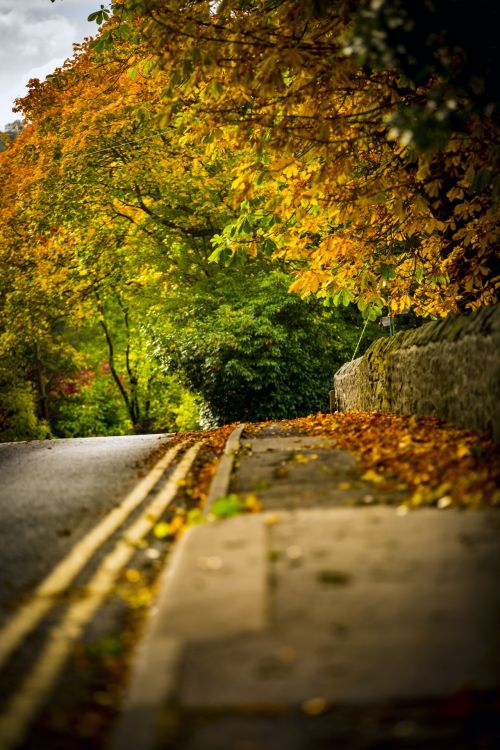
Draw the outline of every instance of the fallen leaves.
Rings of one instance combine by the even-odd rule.
[[[404,492],[408,495],[403,507],[434,506],[441,510],[453,507],[475,508],[500,505],[500,448],[486,435],[446,424],[434,417],[420,418],[409,416],[360,412],[338,413],[331,414],[317,414],[272,424],[282,432],[301,431],[313,436],[330,438],[335,447],[348,450],[359,459],[363,470],[362,479],[375,485],[380,490]],[[191,496],[203,506],[213,474],[227,439],[234,425],[210,432],[212,459],[199,468],[197,479],[192,481]],[[259,500],[235,496],[234,508],[215,508],[214,517],[224,517],[235,513],[262,510]],[[317,454],[307,455],[297,452],[291,461],[299,464],[312,462],[319,458]],[[254,432],[271,423],[247,424],[245,432]],[[275,471],[275,479],[280,474],[279,467]],[[282,468],[288,473],[288,465]]]
[[[293,463],[300,464],[306,464],[312,461],[319,460],[319,454],[313,454],[307,455],[300,453],[296,453],[291,459]]]
[[[186,514],[180,511],[175,514],[170,522],[160,521],[154,526],[153,533],[157,539],[163,539],[167,537],[175,537],[185,523]]]
[[[351,581],[351,575],[343,571],[329,570],[321,570],[317,575],[317,579],[319,583],[327,585],[342,586],[348,585]]]
[[[328,704],[326,700],[322,697],[313,697],[308,699],[303,702],[301,707],[304,713],[310,716],[318,716],[324,713],[328,709]]]
[[[209,518],[217,519],[230,517],[247,512],[260,512],[262,509],[262,504],[254,493],[252,493],[242,496],[233,493],[227,496],[216,499],[210,509]]]
[[[364,470],[362,478],[383,490],[408,490],[407,504],[412,507],[432,505],[442,509],[454,506],[475,508],[500,505],[500,448],[486,435],[445,424],[435,417],[420,418],[409,416],[360,412],[319,414],[281,422],[282,430],[300,430],[310,435],[330,437],[335,447],[350,451],[359,459]]]
[[[379,484],[385,481],[383,476],[382,476],[372,469],[367,469],[362,476],[363,480],[375,483],[375,484]]]

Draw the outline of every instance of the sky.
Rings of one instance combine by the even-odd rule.
[[[16,0],[0,0],[0,130],[8,123],[20,118],[19,113],[12,113],[15,98],[25,96],[27,81],[31,78],[42,79],[72,55],[72,44],[95,34],[98,27],[95,22],[88,22],[87,18],[89,14],[99,9],[101,4],[108,5],[104,0]]]

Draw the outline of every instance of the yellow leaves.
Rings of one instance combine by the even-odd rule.
[[[352,489],[352,484],[349,482],[339,482],[338,484],[338,488],[342,490],[348,490]]]
[[[448,279],[466,278],[457,256],[450,262],[450,233],[456,229],[461,256],[484,249],[490,258],[498,241],[497,218],[485,223],[486,203],[466,201],[466,191],[477,196],[478,178],[488,180],[481,139],[450,138],[441,151],[419,154],[416,167],[402,141],[386,142],[387,115],[395,111],[399,97],[383,78],[361,75],[353,60],[324,56],[317,51],[336,37],[334,27],[316,37],[324,20],[301,24],[299,7],[284,3],[265,21],[277,34],[252,37],[257,50],[249,54],[247,27],[254,14],[235,14],[225,19],[232,32],[215,44],[181,29],[192,21],[178,16],[179,30],[172,27],[168,44],[159,43],[163,31],[149,20],[144,22],[155,41],[153,47],[122,40],[123,63],[110,55],[104,67],[85,54],[60,78],[61,90],[52,84],[32,91],[35,136],[22,135],[33,156],[13,159],[15,167],[32,164],[20,180],[15,202],[30,201],[41,214],[48,195],[61,205],[63,192],[83,212],[73,223],[82,246],[92,210],[96,212],[95,225],[105,226],[112,236],[127,225],[127,243],[159,225],[138,206],[133,184],[146,186],[159,196],[153,202],[143,195],[145,208],[163,207],[184,191],[196,231],[208,218],[216,233],[222,232],[228,209],[238,212],[241,201],[259,202],[259,210],[281,220],[258,236],[271,240],[269,254],[298,262],[303,269],[290,288],[304,296],[334,289],[349,289],[350,299],[371,300],[375,282],[366,271],[384,251],[393,256],[386,259],[407,281],[384,279],[396,312],[416,300],[421,312],[442,314],[453,307],[453,299],[442,294]],[[485,261],[456,292],[484,300],[490,265]],[[63,181],[44,182],[51,155],[63,148]],[[431,215],[447,190],[447,200],[456,203],[454,217]],[[253,257],[261,246],[249,231],[240,242]],[[82,150],[82,143],[93,155],[91,166],[86,156],[70,162],[69,153]],[[415,273],[417,253],[419,269],[432,257],[440,267]],[[72,200],[77,190],[70,180],[81,180],[82,204]],[[99,236],[86,235],[98,253]],[[101,208],[103,204],[121,214],[120,220]],[[299,43],[291,43],[290,28],[298,32]],[[138,274],[132,277],[146,286],[149,277]],[[408,295],[408,282],[421,287]],[[39,186],[40,194],[33,199],[32,186]],[[238,238],[230,238],[231,250],[238,245]],[[193,13],[201,12],[202,4],[193,4]],[[121,150],[112,150],[121,142],[128,144]],[[408,254],[408,263],[400,263],[402,254]],[[202,21],[211,24],[210,13]],[[341,29],[343,20],[335,15]]]
[[[407,293],[398,293],[397,296],[392,295],[389,306],[392,312],[401,313],[403,310],[408,309],[412,306],[413,300],[411,296]]]
[[[290,421],[287,426],[315,435],[330,435],[335,438],[337,446],[350,450],[359,458],[365,468],[362,479],[373,483],[379,488],[409,492],[401,508],[401,513],[407,512],[409,506],[434,505],[441,509],[458,505],[476,507],[500,502],[500,461],[499,448],[485,436],[440,423],[435,418],[419,418],[385,414],[372,414],[361,412],[322,414]]]
[[[319,276],[316,272],[308,271],[310,272],[305,272],[298,277],[296,281],[291,284],[289,288],[289,292],[295,292],[300,294],[304,297],[317,292],[320,287],[320,281]]]
[[[464,190],[460,188],[456,187],[454,187],[447,192],[447,197],[450,201],[454,201],[461,200],[464,198]]]
[[[184,513],[178,512],[170,522],[161,521],[155,524],[153,531],[154,536],[158,539],[163,539],[172,536],[176,536],[183,527],[187,518]]]
[[[149,606],[153,598],[153,593],[146,580],[143,572],[134,568],[127,568],[122,575],[122,581],[116,586],[116,593],[120,595],[127,603],[132,608],[137,609]]]
[[[407,210],[405,206],[402,199],[395,199],[393,206],[393,212],[397,219],[403,221],[407,216]],[[378,215],[375,212],[370,219],[370,224],[372,225],[376,223],[379,219]]]
[[[258,497],[255,493],[251,493],[246,495],[244,503],[245,510],[249,512],[253,512],[257,513],[261,512],[263,507],[261,502]]]
[[[374,483],[375,484],[380,484],[385,481],[384,477],[372,469],[368,469],[370,470],[365,471],[361,478],[365,481]]]
[[[426,154],[420,157],[418,164],[418,168],[416,174],[416,178],[419,182],[424,183],[426,182],[430,175],[431,163],[430,158]]]
[[[202,163],[198,158],[194,158],[192,161],[191,166],[191,173],[195,176],[201,175],[206,173],[205,167]]]
[[[462,220],[475,215],[480,209],[480,203],[477,201],[470,201],[468,202],[464,202],[458,205],[454,209],[453,214],[457,219]]]
[[[439,261],[441,254],[441,250],[443,245],[441,237],[438,235],[432,235],[427,237],[422,238],[421,242],[420,253],[422,260],[427,261],[432,266]]]
[[[302,277],[298,277],[289,287],[289,291],[290,293],[294,293],[301,294],[301,291],[302,293],[304,286]]]
[[[419,194],[416,194],[413,199],[413,203],[412,208],[416,215],[423,215],[427,216],[429,212],[429,207],[425,197]]]
[[[140,572],[136,569],[128,569],[124,571],[124,576],[127,581],[131,583],[136,583],[140,581],[142,577]]]
[[[319,456],[316,454],[303,454],[298,452],[293,455],[293,460],[292,458],[293,463],[300,464],[307,464],[313,461],[318,460]]]
[[[441,189],[442,181],[436,179],[426,183],[425,188],[427,193],[430,197],[435,198],[439,196]]]
[[[234,493],[223,497],[217,498],[213,503],[210,509],[209,517],[211,520],[223,518],[228,518],[243,513],[260,512],[262,509],[262,504],[258,497],[255,493],[248,494],[242,497]]]
[[[410,505],[415,506],[419,506],[429,501],[429,493],[426,487],[418,485],[415,491],[412,494],[410,498]]]
[[[471,455],[470,451],[470,447],[466,444],[459,444],[456,451],[456,455],[458,459],[460,459]]]
[[[324,713],[328,708],[328,704],[325,698],[321,697],[311,697],[303,702],[301,706],[302,710],[306,715],[313,716],[319,716]]]
[[[289,178],[297,176],[299,174],[299,170],[297,164],[293,163],[290,163],[282,169],[282,173],[287,177]]]

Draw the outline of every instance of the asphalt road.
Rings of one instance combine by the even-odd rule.
[[[82,537],[104,517],[138,481],[145,472],[160,447],[169,442],[170,437],[162,435],[147,435],[91,438],[0,444],[0,622],[4,622],[18,601],[24,599]]]
[[[89,698],[90,685],[100,677],[93,668],[84,679],[69,658],[85,637],[95,644],[104,636],[120,635],[120,620],[127,606],[119,595],[113,595],[114,586],[126,565],[143,565],[146,558],[143,541],[175,495],[179,484],[194,460],[198,447],[194,446],[184,453],[186,442],[173,444],[170,435],[149,435],[94,438],[2,444],[0,452],[0,673],[0,750],[53,748],[46,718],[49,705],[56,708],[57,721],[62,715],[71,724],[81,712],[80,708]],[[38,715],[42,724],[42,734],[35,723]]]

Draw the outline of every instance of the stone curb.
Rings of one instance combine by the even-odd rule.
[[[268,580],[267,528],[261,515],[233,518],[191,528],[182,536],[162,577],[156,610],[152,612],[133,665],[131,680],[122,715],[111,745],[111,750],[153,750],[162,709],[174,700],[178,686],[179,669],[186,644],[194,641],[260,631],[268,625]]]
[[[189,528],[177,543],[161,578],[157,605],[151,612],[133,662],[129,686],[121,716],[112,739],[110,750],[153,750],[162,709],[174,699],[178,682],[179,669],[187,642],[223,635],[263,630],[268,622],[267,581],[268,577],[267,528],[261,515],[234,518]],[[223,458],[213,479],[209,494],[212,500],[227,493],[234,457],[244,425],[237,427],[229,437]]]
[[[239,448],[239,440],[246,423],[242,423],[231,432],[227,441],[223,455],[219,463],[209,489],[207,501],[203,510],[203,515],[208,516],[212,505],[215,500],[228,494],[228,491],[235,455]]]

